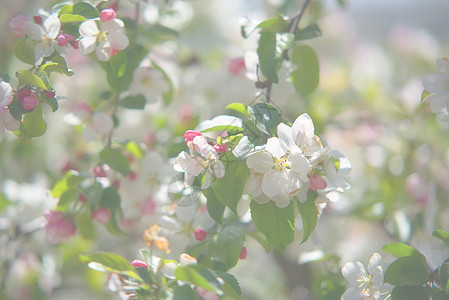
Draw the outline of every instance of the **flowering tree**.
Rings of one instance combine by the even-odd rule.
[[[266,286],[283,281],[276,274],[287,275],[285,298],[312,299],[446,299],[449,294],[449,235],[445,221],[448,165],[447,158],[448,75],[448,59],[437,59],[438,73],[424,75],[414,97],[429,105],[390,99],[399,96],[385,83],[378,82],[360,67],[365,49],[354,52],[353,86],[331,71],[343,48],[328,54],[313,42],[325,38],[316,22],[331,23],[317,3],[307,0],[273,7],[279,15],[257,22],[247,17],[241,18],[239,44],[251,44],[245,53],[242,45],[237,56],[226,50],[209,49],[204,40],[214,44],[214,30],[203,32],[208,20],[204,8],[186,1],[83,1],[61,2],[36,14],[12,16],[8,24],[14,38],[14,54],[0,73],[0,130],[2,161],[0,204],[3,257],[0,278],[0,295],[8,299],[57,296],[72,288],[80,289],[80,295],[109,298],[108,291],[123,299],[198,299],[281,298],[279,289],[271,295]],[[397,60],[398,65],[419,60],[404,51]],[[373,252],[366,269],[357,259]],[[375,248],[366,247],[365,237],[373,237]],[[195,22],[194,13],[205,20]],[[248,284],[247,276],[259,283]]]

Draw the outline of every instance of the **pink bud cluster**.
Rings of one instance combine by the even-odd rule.
[[[45,226],[45,230],[48,237],[51,243],[55,244],[65,242],[71,238],[76,232],[76,227],[74,223],[68,219],[66,217],[63,212],[57,211],[50,211],[48,210],[44,212],[44,216],[47,220],[47,224]]]

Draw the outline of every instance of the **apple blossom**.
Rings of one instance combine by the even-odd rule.
[[[318,175],[314,174],[313,173],[310,177],[310,189],[313,191],[324,189],[327,187],[327,183],[326,182],[323,178]]]
[[[150,103],[156,102],[158,95],[166,93],[169,91],[170,87],[166,79],[161,71],[157,69],[150,66],[141,66],[134,71],[133,78],[129,88],[131,95],[135,96],[138,95],[144,95]]]
[[[81,54],[85,55],[95,51],[97,59],[101,61],[108,61],[117,51],[125,49],[129,44],[129,40],[123,30],[124,24],[122,20],[118,19],[112,19],[105,22],[102,22],[99,29],[96,20],[89,20],[85,21],[80,25],[79,30],[81,37],[79,41],[79,46]],[[97,38],[98,40],[98,46],[97,43]]]
[[[200,132],[191,130],[187,130],[184,134],[185,142],[187,146],[189,141],[191,143],[196,136],[201,136],[202,134]]]
[[[386,299],[389,293],[388,289],[383,282],[383,272],[381,264],[381,257],[378,253],[374,253],[370,259],[368,266],[368,271],[366,271],[362,263],[358,262],[349,262],[344,265],[342,269],[342,273],[346,280],[348,281],[349,287],[341,298],[342,300],[369,299],[374,299],[378,300],[382,299]]]
[[[29,34],[31,39],[38,41],[34,48],[35,56],[35,61],[39,61],[41,58],[50,56],[54,52],[56,44],[56,39],[60,33],[61,23],[58,17],[54,15],[48,15],[41,25],[35,23],[29,22],[25,23],[24,26],[27,34]]]
[[[180,265],[184,267],[190,265],[194,265],[198,264],[198,262],[196,258],[186,253],[182,253],[180,256]]]
[[[70,239],[76,232],[76,227],[74,223],[66,218],[63,212],[57,211],[50,211],[48,210],[44,212],[44,216],[47,220],[47,224],[45,226],[45,230],[50,242],[55,244],[64,242]]]
[[[105,207],[100,207],[96,209],[96,210],[92,212],[91,217],[101,224],[105,224],[109,221],[111,217],[111,213],[108,211],[110,210]]]
[[[225,168],[223,164],[220,160],[217,152],[207,141],[206,137],[202,136],[195,136],[189,146],[190,150],[190,154],[184,151],[181,152],[175,160],[174,167],[176,171],[185,173],[185,185],[188,186],[192,185],[195,177],[205,172],[204,180],[201,187],[203,189],[207,189],[211,183],[211,178],[214,173],[217,178],[222,178],[225,173]]]
[[[0,140],[2,139],[4,134],[4,130],[6,129],[10,131],[14,131],[18,130],[20,126],[20,122],[13,117],[7,107],[0,107]]]
[[[12,88],[10,84],[4,81],[0,81],[0,107],[5,107],[9,105],[12,102],[13,98],[12,92]]]
[[[27,34],[26,29],[26,25],[24,25],[28,22],[32,22],[29,20],[31,19],[26,16],[22,15],[19,15],[11,19],[11,21],[9,21],[9,27],[14,35],[21,37],[23,37]]]
[[[424,87],[427,92],[432,93],[425,99],[429,101],[431,111],[435,113],[443,113],[444,118],[443,120],[449,121],[449,58],[440,58],[436,61],[436,65],[440,73],[435,73],[427,74],[423,76],[422,81]]]

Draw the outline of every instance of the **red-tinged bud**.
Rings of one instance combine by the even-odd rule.
[[[59,47],[61,47],[65,46],[72,41],[75,40],[76,37],[72,35],[63,33],[57,37],[57,43]]]
[[[140,260],[136,260],[132,261],[131,265],[135,268],[146,268],[144,269],[148,270],[148,265],[144,262]]]
[[[110,220],[111,216],[110,212],[109,211],[106,207],[100,207],[93,212],[92,211],[91,218],[95,220],[99,223],[101,224],[105,224]]]
[[[38,15],[35,15],[34,17],[33,15],[33,19],[36,24],[42,25],[43,23],[43,21],[42,16]]]
[[[73,164],[69,161],[67,161],[61,169],[61,173],[65,174],[67,171],[72,170],[76,170]]]
[[[130,163],[133,163],[134,161],[134,155],[130,153],[126,153],[125,155]]]
[[[46,98],[54,98],[55,96],[55,91],[46,91],[45,94]]]
[[[199,228],[196,228],[194,231],[194,235],[196,240],[199,241],[203,241],[207,236],[207,232]]]
[[[244,246],[243,245],[241,252],[239,256],[239,259],[246,259],[247,255],[247,248]]]
[[[227,145],[223,144],[219,145],[218,144],[212,147],[218,152],[221,153],[225,153],[227,150]]]
[[[24,109],[26,110],[33,111],[36,107],[38,105],[38,101],[34,94],[23,98],[22,104]]]
[[[117,179],[116,178],[113,182],[113,185],[117,191],[120,187],[120,181]]]
[[[105,171],[102,166],[95,166],[92,171],[95,177],[107,177],[107,175]]]
[[[137,173],[133,171],[131,171],[128,176],[131,181],[135,181],[137,178]]]
[[[245,63],[243,58],[239,57],[240,58],[235,58],[230,60],[228,66],[228,68],[231,73],[235,75],[239,75],[243,70],[245,67]]]
[[[193,141],[193,139],[197,136],[201,136],[202,134],[200,132],[191,130],[189,130],[184,133],[185,143],[187,144],[189,142]]]
[[[24,89],[18,92],[18,101],[22,101],[24,97],[32,95],[31,94],[31,90],[30,90],[26,88],[27,89]]]
[[[79,202],[84,203],[88,202],[87,201],[87,197],[83,194],[80,194],[78,198]]]
[[[101,22],[105,22],[113,19],[116,18],[116,14],[115,10],[111,8],[106,8],[108,9],[103,9],[100,13],[100,20]]]
[[[324,179],[319,176],[315,174],[314,174],[309,177],[310,179],[310,189],[313,191],[324,189],[327,187],[327,184]]]
[[[72,47],[75,49],[79,49],[79,41],[78,40],[74,40],[72,43]]]

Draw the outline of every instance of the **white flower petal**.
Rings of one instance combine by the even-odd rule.
[[[262,193],[262,189],[261,187],[263,178],[263,174],[251,174],[246,183],[245,188],[245,192],[254,197],[259,197]]]
[[[79,32],[82,37],[89,37],[96,36],[99,32],[99,30],[96,21],[92,20],[87,20],[81,24],[79,28]]]
[[[348,282],[350,286],[358,286],[358,281],[357,281],[360,275],[365,276],[366,276],[366,272],[364,267],[363,264],[357,261],[358,262],[348,262],[343,266],[342,271],[341,269],[342,274]]]
[[[309,172],[310,164],[306,157],[303,154],[299,153],[290,153],[288,156],[287,162],[289,163],[292,171],[298,174],[298,175],[301,179],[301,180],[306,182],[309,181],[308,176],[307,176]]]
[[[129,40],[127,36],[124,33],[120,32],[113,32],[108,34],[108,38],[112,48],[115,50],[122,50],[129,46]]]
[[[275,157],[279,159],[286,154],[288,149],[286,144],[281,140],[278,138],[274,137],[267,139],[267,142],[265,150],[270,153]]]
[[[95,50],[96,42],[96,37],[94,36],[87,36],[89,37],[84,37],[80,39],[79,44],[80,51],[82,55],[85,55],[90,53],[94,51]]]
[[[118,19],[114,19],[101,23],[101,30],[104,32],[108,32],[121,31],[124,26],[124,24],[122,20]]]
[[[358,287],[359,286],[355,286],[348,288],[343,295],[342,294],[341,300],[362,300],[363,298],[363,289]]]
[[[13,99],[12,92],[12,88],[10,84],[6,82],[2,81],[0,83],[0,108],[7,106],[11,103]]]
[[[285,193],[280,193],[274,197],[273,200],[276,206],[280,208],[282,208],[287,207],[290,203],[291,200],[289,196]]]
[[[272,170],[267,171],[264,175],[262,182],[262,190],[264,194],[271,198],[275,196],[280,192],[281,188],[280,177],[281,173],[277,170],[272,169]]]
[[[270,153],[263,151],[252,153],[246,160],[247,167],[261,173],[273,168],[275,164],[274,164],[272,156]]]
[[[206,171],[205,174],[203,183],[201,187],[201,189],[206,189],[210,187],[211,181],[211,177],[213,172],[212,171],[210,167],[209,167],[204,171]]]
[[[31,39],[36,40],[42,40],[44,37],[44,32],[42,28],[42,27],[37,24],[30,21],[24,24],[23,31],[31,37]]]
[[[57,39],[55,38],[59,35],[61,24],[59,18],[53,15],[49,15],[45,20],[43,24],[44,29],[45,28],[47,36],[51,39]]]

